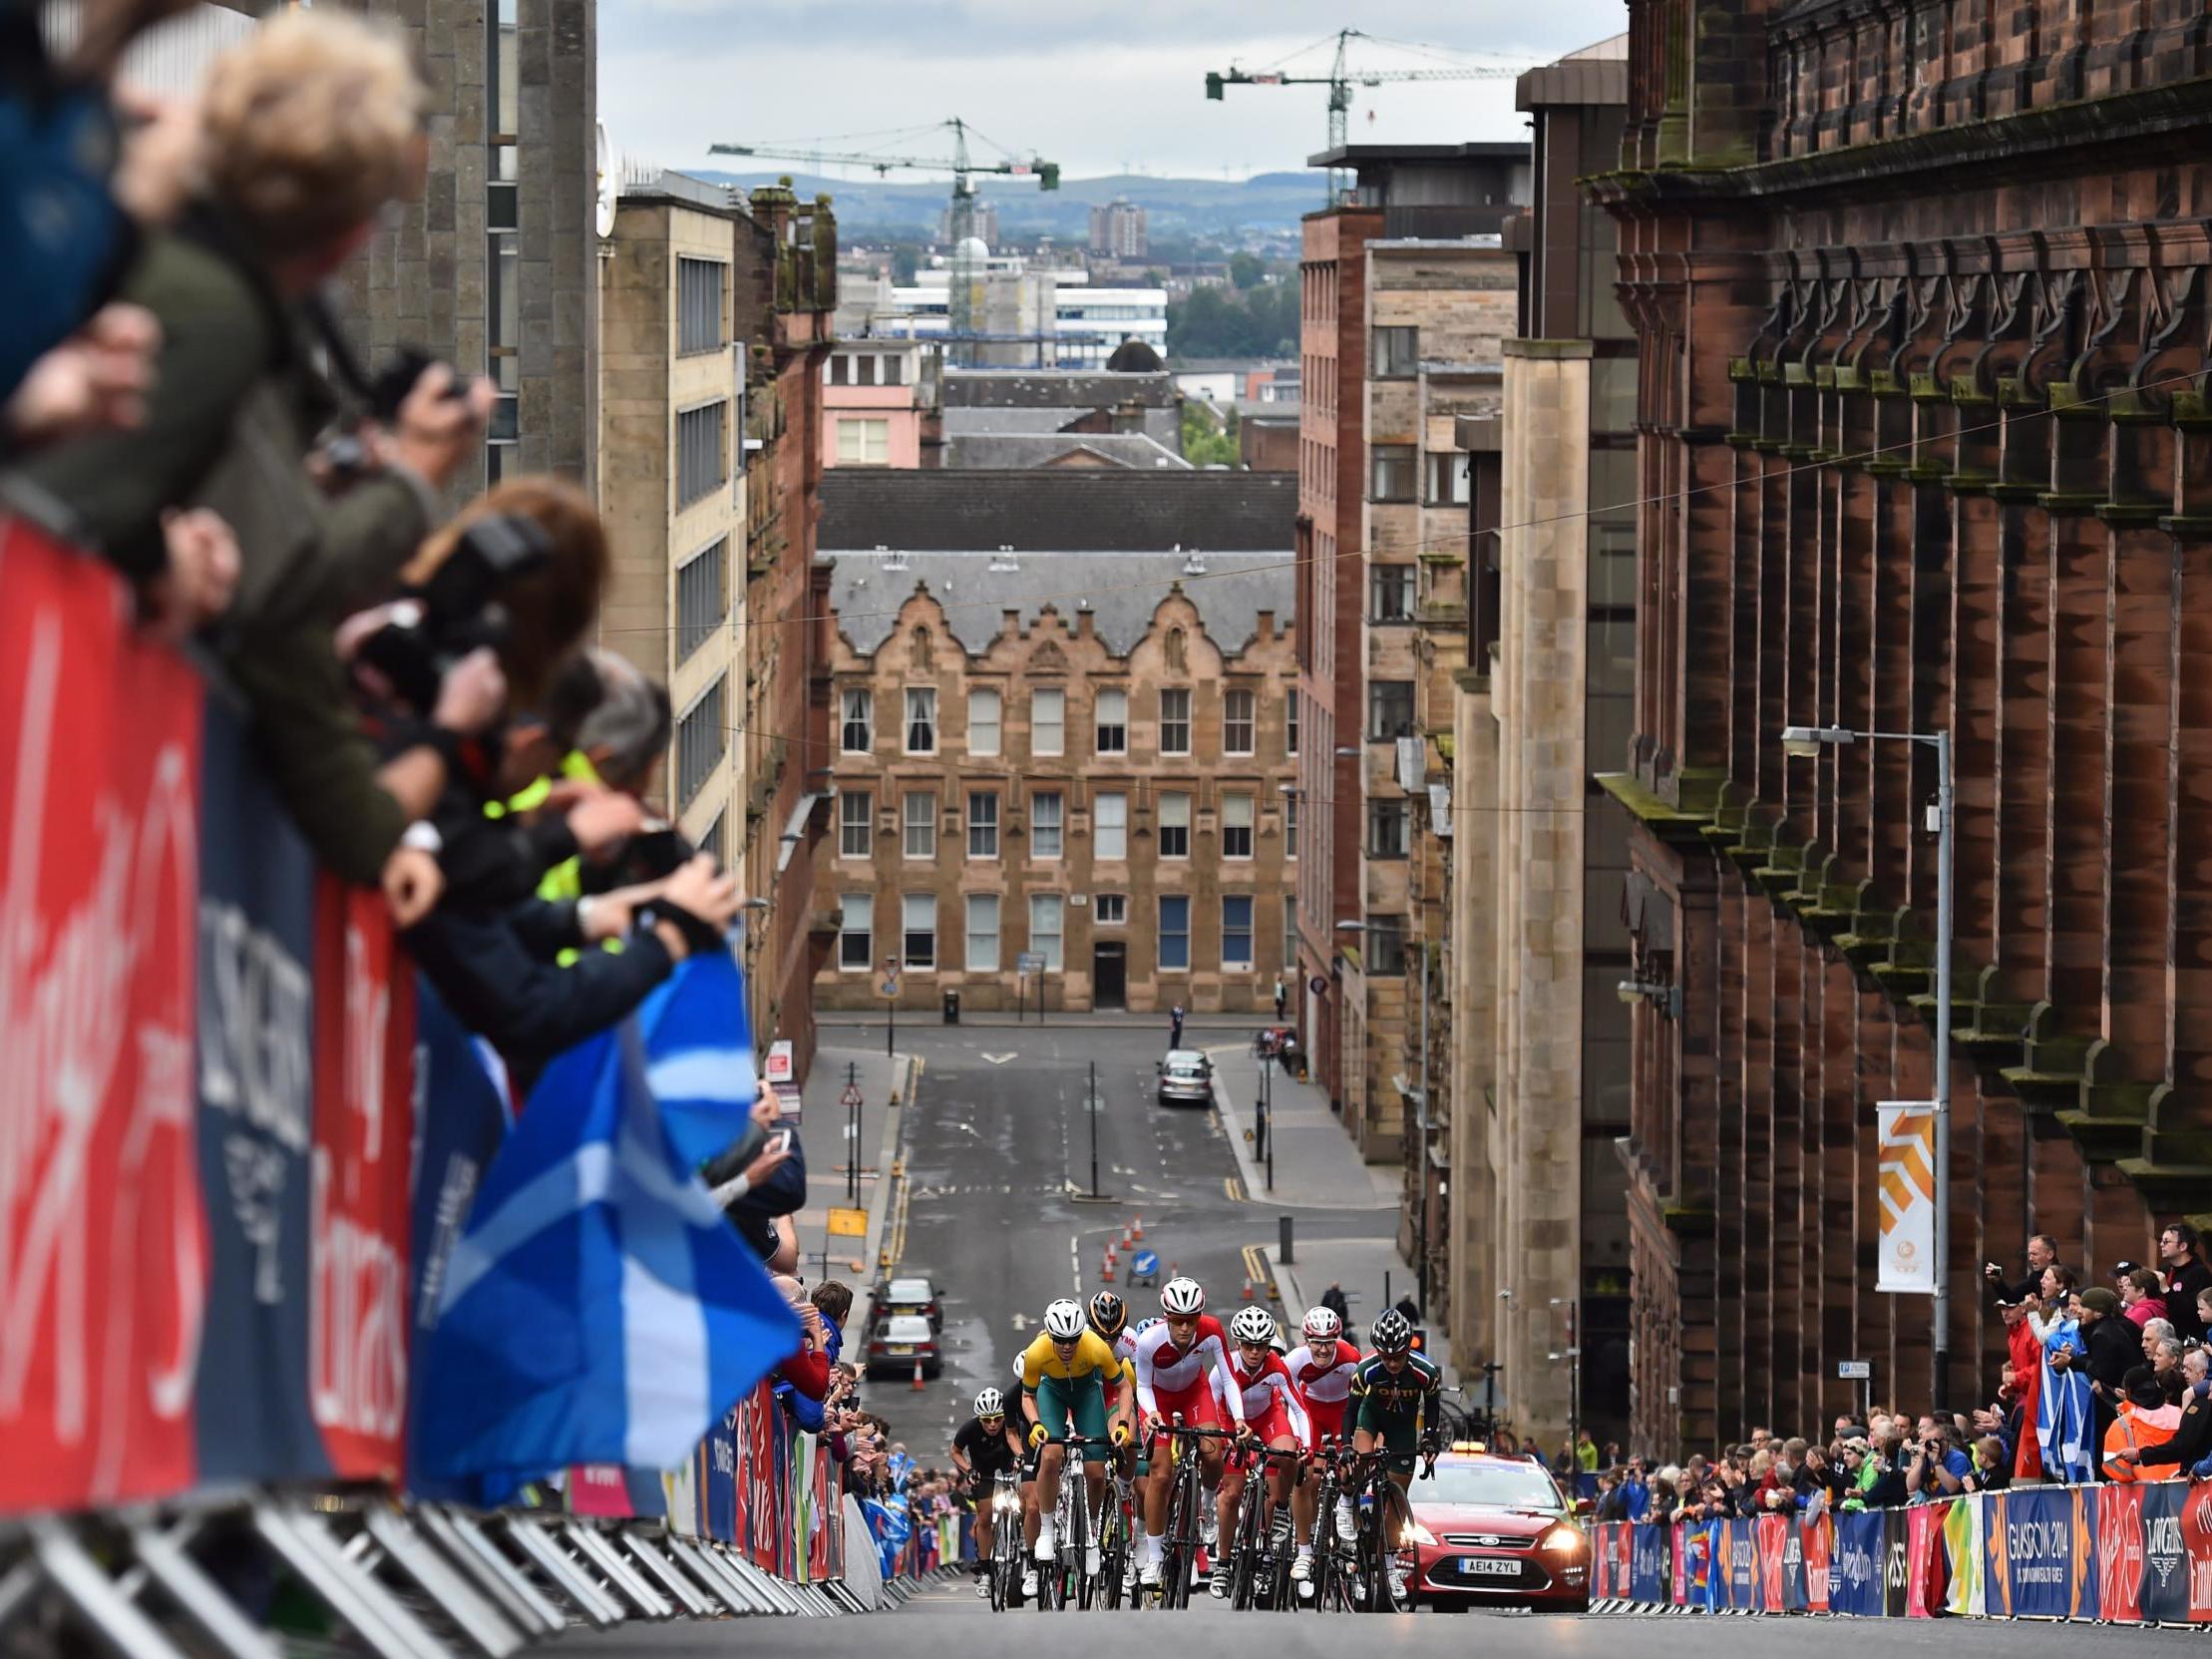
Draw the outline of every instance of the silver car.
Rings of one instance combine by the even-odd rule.
[[[1180,1104],[1211,1105],[1213,1099],[1212,1062],[1204,1052],[1187,1049],[1171,1049],[1159,1064],[1158,1098],[1162,1104]]]

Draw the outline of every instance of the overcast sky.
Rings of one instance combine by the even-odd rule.
[[[1265,67],[1355,19],[1374,37],[1542,63],[1627,28],[1623,0],[599,0],[599,112],[617,151],[675,169],[742,166],[706,156],[710,141],[786,143],[922,125],[956,115],[1008,149],[1058,162],[1071,178],[1124,171],[1211,178],[1298,168],[1326,139],[1324,88],[1231,88],[1224,103],[1204,99],[1207,70]],[[1353,142],[1443,142],[1521,138],[1510,79],[1354,89]],[[1354,41],[1352,67],[1443,67],[1436,57],[1380,43]],[[1296,59],[1292,72],[1325,72],[1328,47]]]

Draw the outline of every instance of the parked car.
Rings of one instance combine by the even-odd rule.
[[[869,1339],[865,1367],[869,1376],[910,1374],[918,1361],[925,1378],[935,1379],[941,1371],[942,1357],[937,1332],[925,1316],[919,1314],[896,1314],[877,1323]]]
[[[874,1302],[872,1322],[879,1323],[896,1316],[915,1315],[926,1318],[933,1333],[941,1330],[943,1319],[943,1300],[930,1275],[909,1271],[894,1277],[878,1292]]]
[[[1507,1604],[1569,1612],[1587,1611],[1591,1560],[1590,1538],[1574,1520],[1574,1507],[1547,1470],[1533,1461],[1487,1454],[1455,1445],[1424,1479],[1419,1468],[1409,1489],[1419,1570],[1408,1582],[1412,1600],[1442,1610],[1463,1610],[1472,1604]]]
[[[1180,1104],[1211,1105],[1213,1101],[1213,1067],[1210,1058],[1198,1050],[1174,1049],[1169,1051],[1159,1065],[1158,1097],[1161,1104]]]

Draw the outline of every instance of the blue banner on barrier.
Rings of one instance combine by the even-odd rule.
[[[1662,1604],[1668,1600],[1671,1575],[1671,1526],[1638,1524],[1630,1529],[1631,1549],[1630,1596],[1638,1603]]]
[[[2141,1484],[2142,1577],[2141,1617],[2147,1621],[2186,1623],[2190,1616],[2189,1563],[2184,1532],[2184,1515],[2191,1488],[2187,1483],[2162,1481]]]
[[[738,1476],[737,1410],[733,1408],[707,1437],[703,1500],[705,1531],[710,1537],[729,1542],[743,1542],[737,1528]]]
[[[1805,1574],[1803,1532],[1802,1523],[1792,1516],[1784,1527],[1780,1575],[1783,1610],[1791,1612],[1807,1611],[1809,1605]]]
[[[202,826],[198,923],[198,1150],[212,1252],[195,1399],[198,1477],[203,1481],[315,1478],[332,1470],[310,1401],[311,1198],[315,1067],[312,982],[315,873],[312,856],[254,765],[241,722],[216,698],[205,709],[202,795],[220,819]]]
[[[1736,1518],[1723,1522],[1724,1599],[1721,1605],[1731,1610],[1756,1610],[1759,1605],[1759,1577],[1757,1564],[1755,1522],[1748,1518]]]
[[[1877,1511],[1836,1515],[1834,1553],[1830,1576],[1829,1604],[1832,1612],[1862,1617],[1881,1617],[1885,1611],[1884,1569],[1886,1561],[1884,1516]]]
[[[2005,1552],[2011,1614],[2015,1616],[2067,1617],[2072,1597],[2075,1493],[2065,1487],[2020,1489],[2007,1492],[2004,1506]]]

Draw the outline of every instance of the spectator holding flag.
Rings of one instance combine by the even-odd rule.
[[[2036,1431],[2043,1466],[2051,1478],[2070,1485],[2092,1480],[2093,1402],[2086,1344],[2071,1307],[2063,1307],[2043,1323]],[[2045,1273],[2045,1287],[2051,1287],[2064,1270],[2054,1266]]]

